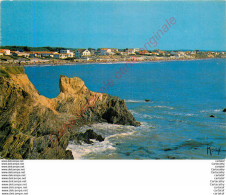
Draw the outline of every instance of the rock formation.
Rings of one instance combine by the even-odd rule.
[[[82,141],[88,144],[92,144],[93,142],[89,139],[93,139],[100,142],[104,141],[104,138],[100,135],[96,134],[92,129],[87,129],[85,133],[79,133],[77,137],[78,140],[81,141]]]
[[[72,152],[66,150],[69,140],[81,137],[81,134],[75,130],[80,126],[88,123],[99,122],[106,122],[110,123],[135,126],[139,124],[127,109],[124,101],[117,97],[113,97],[109,95],[90,91],[79,77],[69,78],[61,75],[59,84],[60,90],[60,94],[55,98],[50,99],[40,95],[34,86],[29,80],[22,67],[0,67],[0,155],[2,158],[27,159],[73,159]],[[69,125],[66,121],[74,121]]]

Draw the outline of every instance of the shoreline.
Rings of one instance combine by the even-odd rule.
[[[203,60],[220,59],[226,59],[226,58],[204,58],[186,59],[167,59],[149,60],[133,60],[135,61],[129,60],[132,58],[128,58],[128,60],[126,61],[119,61],[101,62],[78,62],[74,61],[72,62],[68,62],[64,60],[61,61],[57,63],[49,62],[49,61],[45,63],[46,62],[40,63],[30,63],[26,64],[22,63],[22,64],[17,63],[11,64],[13,63],[0,63],[0,66],[12,66],[27,67],[44,66],[42,67],[49,66],[54,66],[71,65],[86,65],[97,64],[95,65],[104,64],[119,64],[130,63],[134,63],[138,64],[140,63],[144,63],[155,62],[153,63],[162,62],[166,62],[183,61],[192,61]]]

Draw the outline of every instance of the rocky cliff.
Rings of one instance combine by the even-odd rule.
[[[81,79],[77,77],[73,78],[68,78],[61,75],[59,83],[60,93],[56,98],[50,99],[40,95],[34,86],[29,80],[22,67],[0,67],[0,156],[4,158],[25,159],[72,159],[73,157],[70,151],[66,150],[69,140],[78,138],[76,130],[80,126],[88,123],[97,122],[106,122],[110,123],[135,126],[139,124],[127,109],[124,101],[117,97],[113,97],[107,94],[93,92],[89,90]]]

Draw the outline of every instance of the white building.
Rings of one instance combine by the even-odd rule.
[[[60,50],[60,53],[70,53],[70,50]]]
[[[112,53],[111,49],[107,48],[102,48],[100,51],[100,55],[111,55],[113,52]]]
[[[135,53],[134,49],[127,49],[126,51],[129,55],[134,54],[135,54]]]
[[[40,52],[38,53],[42,56],[40,57],[54,57],[54,54],[58,54],[55,52]]]
[[[134,53],[139,52],[141,50],[139,48],[135,48],[133,49]]]
[[[0,49],[0,55],[11,55],[10,50],[8,49]]]
[[[54,53],[54,58],[58,58],[62,59],[71,58],[71,54],[69,53],[56,53],[55,55]]]
[[[87,49],[79,49],[75,50],[75,57],[77,58],[81,58],[83,56],[90,56],[91,54],[91,52]]]
[[[90,56],[91,54],[89,50],[87,49],[81,53],[83,54],[81,55],[86,56]]]
[[[71,58],[74,57],[74,53],[69,50],[60,50],[60,53],[63,54],[67,54],[67,56]]]
[[[21,57],[28,57],[31,55],[29,53],[16,51],[12,51],[12,55],[14,56]]]
[[[185,57],[185,52],[180,52],[182,51],[178,52],[178,56],[181,57]]]
[[[117,53],[118,51],[118,49],[116,48],[111,48],[111,52]]]
[[[140,52],[140,49],[138,48],[132,48],[130,49],[126,49],[125,52],[126,52],[130,55],[133,55],[137,53],[135,52]]]

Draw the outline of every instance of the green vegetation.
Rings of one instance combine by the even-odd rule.
[[[195,58],[199,58],[197,59],[203,58],[207,58],[208,57],[206,53],[202,52],[198,52],[200,53],[195,54]]]
[[[0,56],[0,60],[7,61],[8,60],[12,60],[13,59],[12,56]]]
[[[26,57],[18,56],[20,57],[16,56],[10,55],[12,56],[0,56],[0,60],[4,61],[13,60],[18,60],[23,61],[21,60],[25,61],[29,61],[30,59]]]
[[[69,57],[63,60],[70,60],[72,61],[76,58],[73,57]]]
[[[0,66],[0,77],[4,77],[8,78],[11,76],[8,74],[24,74],[25,72],[23,67],[13,66],[5,66],[7,67]]]
[[[10,77],[8,73],[3,69],[0,67],[0,77],[4,77],[9,78]]]
[[[9,66],[5,67],[5,68],[8,73],[15,74],[24,74],[25,72],[23,67],[13,66]]]
[[[43,47],[36,47],[20,46],[1,46],[0,49],[8,49],[12,51],[57,51],[66,49],[70,49],[69,48],[59,47],[51,47],[47,46]]]

